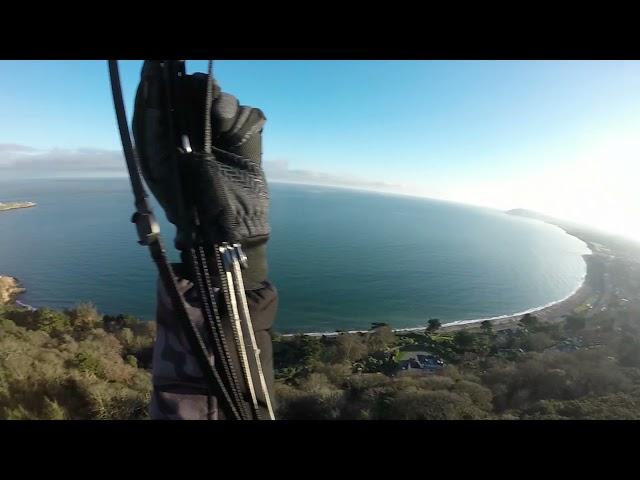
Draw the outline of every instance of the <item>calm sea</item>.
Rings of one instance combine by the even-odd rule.
[[[589,251],[584,243],[553,226],[492,210],[430,200],[332,188],[271,183],[273,236],[269,244],[270,276],[280,292],[280,306],[276,327],[280,333],[369,328],[372,322],[385,322],[397,328],[420,326],[435,317],[445,322],[499,316],[523,311],[565,298],[579,285],[586,271],[581,255]],[[36,201],[37,207],[0,213],[0,273],[18,277],[28,290],[21,300],[34,306],[69,307],[80,301],[92,301],[104,313],[130,313],[149,320],[154,317],[156,271],[146,249],[137,245],[134,227],[129,221],[133,209],[132,196],[127,179],[0,180],[0,201]],[[166,244],[172,246],[174,230],[157,207]]]

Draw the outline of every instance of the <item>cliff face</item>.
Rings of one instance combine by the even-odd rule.
[[[0,304],[6,304],[10,303],[14,300],[17,295],[25,291],[25,289],[21,287],[17,279],[13,277],[7,276],[0,276]]]

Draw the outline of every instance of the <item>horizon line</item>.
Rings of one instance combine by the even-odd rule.
[[[267,178],[268,183],[311,186],[323,188],[334,188],[390,196],[414,198],[418,199],[451,204],[472,208],[488,210],[495,212],[505,213],[515,209],[523,209],[538,214],[553,218],[560,222],[572,223],[576,226],[592,229],[636,243],[640,243],[639,239],[617,232],[605,230],[595,225],[586,224],[566,219],[558,218],[546,212],[518,206],[507,209],[499,208],[481,204],[474,204],[452,199],[433,197],[409,192],[381,190],[376,188],[359,185],[322,183],[315,183],[311,181],[302,181],[282,179],[271,179]],[[75,174],[55,176],[21,176],[10,178],[0,178],[0,182],[8,183],[12,181],[39,180],[78,180],[89,179],[93,180],[104,179],[129,179],[128,172],[105,172],[106,174],[89,173],[85,175],[81,174]],[[549,223],[538,219],[531,219],[547,223]]]

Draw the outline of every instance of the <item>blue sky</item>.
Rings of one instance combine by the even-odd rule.
[[[265,160],[273,177],[316,180],[322,183],[343,183],[503,208],[525,207],[596,224],[640,238],[640,232],[629,225],[632,217],[640,212],[629,177],[638,173],[639,147],[636,139],[640,120],[640,62],[603,61],[217,61],[214,68],[221,87],[239,97],[240,102],[261,107],[268,117],[264,140]],[[105,61],[0,61],[0,176],[29,172],[29,159],[51,159],[47,166],[53,173],[83,168],[81,159],[97,156],[124,173]],[[122,61],[120,70],[130,113],[142,61]],[[206,71],[206,61],[189,61],[189,71]],[[624,214],[612,220],[610,212],[616,208]]]

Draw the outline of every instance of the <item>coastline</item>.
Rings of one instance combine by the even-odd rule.
[[[463,329],[468,329],[479,328],[479,324],[486,320],[492,321],[493,330],[499,330],[509,328],[518,322],[526,314],[533,314],[541,320],[545,322],[557,322],[563,320],[564,316],[570,314],[578,307],[584,304],[593,294],[593,290],[589,287],[590,279],[588,274],[589,270],[589,264],[593,254],[584,254],[583,257],[587,266],[587,273],[583,278],[582,283],[570,294],[564,298],[543,306],[536,307],[509,315],[487,318],[453,322],[443,325],[440,330],[445,331],[455,331]]]
[[[534,307],[520,312],[492,317],[453,321],[442,325],[439,329],[440,332],[453,332],[461,330],[479,330],[482,321],[490,321],[494,330],[504,330],[513,328],[526,313],[535,314],[541,321],[555,323],[563,320],[565,316],[570,314],[577,308],[585,304],[596,292],[591,286],[594,282],[594,271],[593,264],[597,255],[589,241],[569,232],[563,226],[552,224],[561,229],[566,233],[577,238],[586,244],[591,253],[581,255],[586,265],[586,272],[580,284],[572,293],[565,297],[545,305]],[[336,336],[342,333],[365,333],[370,330],[349,330],[351,331],[315,332],[301,333],[307,336]],[[424,331],[427,327],[426,322],[424,326],[400,328],[392,328],[393,333],[406,333]],[[280,336],[287,337],[299,335],[299,333],[288,333]]]
[[[541,320],[548,322],[557,322],[563,320],[564,316],[569,314],[576,308],[582,305],[593,293],[592,289],[587,285],[587,274],[581,283],[571,294],[564,298],[542,306],[534,307],[524,311],[511,314],[492,317],[453,321],[442,325],[438,331],[443,332],[453,332],[461,330],[479,330],[482,321],[491,321],[494,330],[503,330],[511,328],[518,323],[522,316],[528,313],[533,314]],[[358,333],[366,333],[370,330],[350,330],[348,331],[318,332],[306,332],[301,334],[308,336],[335,336],[345,333],[353,334]],[[399,328],[392,328],[393,333],[406,333],[424,331],[427,327],[427,323],[423,326]],[[298,335],[301,333],[287,333],[280,336],[289,337]],[[586,261],[592,255],[586,254],[582,256]]]
[[[522,316],[528,313],[534,314],[541,320],[547,322],[558,322],[563,320],[565,316],[571,314],[576,308],[584,306],[588,301],[596,296],[596,302],[601,298],[603,293],[592,287],[599,279],[594,279],[595,274],[593,266],[602,255],[596,252],[592,244],[587,240],[559,225],[552,224],[585,243],[591,253],[582,255],[587,268],[581,283],[573,292],[563,298],[545,305],[534,307],[520,312],[492,317],[453,321],[442,325],[438,331],[445,332],[454,332],[460,330],[478,330],[482,321],[490,321],[494,330],[502,330],[512,328],[518,323]],[[21,302],[16,298],[26,291],[17,278],[9,276],[0,275],[0,304],[13,304],[31,310],[36,310],[31,306]],[[339,331],[286,333],[279,336],[289,337],[301,334],[307,336],[336,336],[342,333],[365,333],[370,330],[359,330]],[[391,329],[397,333],[406,333],[424,331],[427,326],[425,320],[425,325],[416,327],[395,328]]]

